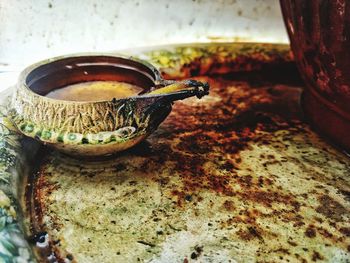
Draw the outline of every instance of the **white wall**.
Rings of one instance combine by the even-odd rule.
[[[122,49],[133,47],[185,42],[233,41],[288,42],[280,11],[278,0],[157,0],[0,0],[0,70],[6,68],[20,68],[41,59],[68,53],[91,51],[106,51]]]

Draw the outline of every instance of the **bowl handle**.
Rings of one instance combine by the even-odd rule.
[[[209,85],[207,82],[203,83],[199,81],[193,80],[173,81],[175,80],[162,80],[157,83],[155,88],[151,89],[151,91],[143,95],[146,96],[162,95],[169,98],[169,99],[174,98],[170,101],[178,100],[193,96],[197,96],[199,98],[209,94]]]

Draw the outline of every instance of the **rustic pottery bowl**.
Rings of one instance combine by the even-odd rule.
[[[104,54],[78,54],[43,61],[28,67],[21,74],[12,99],[10,112],[11,120],[20,132],[72,155],[90,156],[107,155],[130,148],[150,135],[169,114],[171,110],[172,102],[194,96],[201,97],[208,94],[209,86],[198,81],[188,80],[176,82],[162,79],[160,74],[152,65],[136,59]],[[45,96],[50,92],[72,84],[90,81],[115,81],[127,83],[141,87],[142,91],[137,95],[121,99],[113,99],[106,101],[73,101],[49,98]]]

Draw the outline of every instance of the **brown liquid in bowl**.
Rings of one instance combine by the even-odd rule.
[[[91,82],[86,82],[69,85],[65,87],[58,89],[52,91],[47,94],[46,97],[55,99],[59,100],[74,101],[104,101],[111,100],[114,98],[118,99],[130,97],[135,96],[142,91],[142,88],[128,83],[115,81],[89,81]]]

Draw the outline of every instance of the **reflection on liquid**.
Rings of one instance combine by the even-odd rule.
[[[119,99],[134,96],[141,92],[143,88],[127,83],[123,82],[111,81],[92,81],[88,82],[74,84],[61,88],[49,92],[46,96],[47,97],[60,100],[73,101],[106,101],[111,100],[114,98]]]

